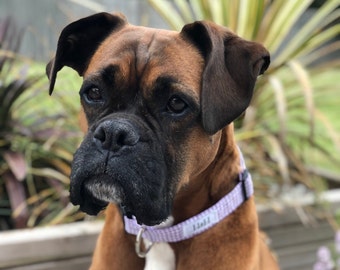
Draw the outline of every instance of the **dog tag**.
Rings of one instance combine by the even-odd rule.
[[[183,226],[183,234],[184,238],[189,238],[202,232],[208,229],[214,225],[218,222],[218,215],[217,211],[212,211],[198,218],[193,221],[189,222]]]

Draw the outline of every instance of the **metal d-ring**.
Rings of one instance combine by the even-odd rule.
[[[142,236],[146,229],[145,227],[141,227],[141,228],[138,233],[136,237],[135,245],[135,249],[137,256],[141,258],[145,258],[147,254],[150,250],[153,245],[153,243],[149,244],[146,248],[145,246],[145,250],[143,251],[141,246],[142,244],[142,240],[143,240]]]

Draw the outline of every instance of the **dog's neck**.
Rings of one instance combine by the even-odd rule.
[[[241,169],[239,165],[239,153],[235,144],[233,132],[233,125],[228,125],[221,133],[218,152],[213,162],[202,172],[189,181],[190,184],[182,187],[177,194],[175,198],[172,215],[173,215],[175,223],[177,223],[187,219],[197,214],[210,207],[231,191],[236,185],[239,179],[238,177]],[[228,165],[231,161],[233,164]]]

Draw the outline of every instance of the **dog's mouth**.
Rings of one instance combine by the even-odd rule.
[[[70,190],[70,194],[71,202],[76,205],[80,205],[80,210],[90,215],[96,215],[110,203],[117,204],[120,208],[123,215],[130,217],[135,216],[138,222],[138,223],[150,226],[157,225],[166,219],[169,214],[170,209],[168,201],[163,195],[159,196],[150,196],[151,191],[142,188],[136,192],[137,191],[126,187],[124,188],[114,180],[109,178],[107,175],[101,175],[84,181],[80,188],[80,192],[77,193],[72,187]]]
[[[76,205],[80,205],[80,209],[90,215],[95,215],[106,207],[110,202],[119,205],[123,214],[129,217],[136,216],[138,223],[150,226],[157,225],[166,219],[170,213],[172,198],[171,186],[168,181],[166,167],[163,160],[156,155],[150,155],[150,151],[138,151],[138,149],[126,155],[109,159],[104,155],[97,152],[85,143],[85,147],[80,146],[75,155],[71,175],[70,198],[72,203]]]
[[[90,215],[97,215],[101,210],[105,209],[108,203],[115,203],[120,204],[122,200],[122,195],[121,188],[117,187],[108,184],[110,181],[106,175],[98,175],[97,177],[84,180],[79,190],[74,190],[75,186],[71,184],[70,193],[70,197],[72,204],[80,206],[80,210]]]
[[[125,204],[125,198],[124,193],[121,187],[116,184],[114,185],[107,175],[98,175],[97,177],[85,180],[81,187],[80,196],[75,195],[78,194],[71,189],[70,194],[71,202],[76,205],[80,205],[80,210],[90,215],[96,215],[102,210],[106,208],[109,203],[113,203],[119,205],[122,212],[125,216],[131,217],[134,215],[133,211],[131,207]]]

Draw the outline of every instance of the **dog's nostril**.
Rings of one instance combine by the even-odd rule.
[[[122,130],[118,130],[116,134],[114,139],[115,143],[119,146],[125,146],[123,145],[131,146],[135,145],[137,142],[139,138],[136,134],[135,132],[131,131]]]
[[[100,127],[96,129],[94,133],[94,138],[98,140],[103,143],[103,141],[104,143],[106,139],[106,135],[105,132],[103,128]]]
[[[125,145],[125,139],[126,135],[122,133],[123,134],[117,134],[117,140],[116,138],[117,145],[121,145],[119,146]]]
[[[138,133],[134,130],[130,130],[128,132],[124,131],[122,131],[117,137],[117,144],[123,146],[123,145],[132,146],[138,143],[139,139],[139,137]]]

